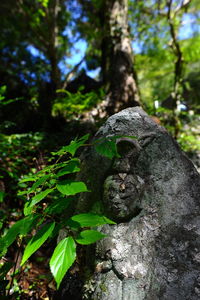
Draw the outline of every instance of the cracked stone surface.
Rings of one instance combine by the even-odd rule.
[[[117,225],[105,225],[99,229],[108,236],[96,244],[95,253],[95,270],[91,278],[91,290],[83,295],[83,299],[102,300],[185,300],[196,300],[200,298],[200,177],[192,163],[182,152],[177,144],[164,128],[155,123],[140,107],[126,109],[110,117],[97,133],[95,138],[118,135],[131,136],[136,136],[138,139],[121,138],[117,142],[121,158],[110,160],[98,154],[93,150],[87,150],[83,156],[83,174],[81,179],[85,181],[92,192],[82,194],[77,205],[77,211],[82,212],[87,211],[98,203],[102,205],[107,216],[116,221]]]

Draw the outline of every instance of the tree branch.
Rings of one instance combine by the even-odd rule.
[[[68,82],[73,76],[77,71],[79,67],[83,62],[85,59],[85,55],[81,60],[81,61],[76,64],[72,70],[67,73],[69,74],[67,74],[65,79],[62,85],[62,89],[66,89]]]
[[[176,7],[174,11],[174,15],[175,15],[181,10],[184,8],[187,8],[189,4],[190,4],[192,0],[183,0],[181,4]]]

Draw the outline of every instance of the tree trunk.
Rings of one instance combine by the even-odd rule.
[[[61,83],[61,76],[58,64],[59,59],[58,58],[58,23],[57,25],[59,9],[60,11],[61,7],[60,4],[61,6],[60,0],[53,0],[49,9],[49,28],[50,34],[49,41],[48,56],[50,61],[51,67],[51,75],[50,73],[51,78],[51,82],[54,87],[55,91],[58,89]]]
[[[51,120],[51,115],[53,102],[56,97],[56,90],[60,88],[61,84],[61,76],[60,71],[58,65],[59,58],[58,57],[58,26],[57,22],[59,10],[61,9],[61,5],[60,0],[53,0],[49,5],[46,11],[46,23],[47,21],[49,31],[47,35],[48,36],[47,43],[46,52],[46,56],[48,59],[51,67],[50,70],[50,83],[48,82],[42,85],[39,99],[40,111],[42,115],[43,119],[43,127],[49,127]]]
[[[128,0],[104,0],[102,8],[102,20],[101,20],[103,28],[102,49],[102,69],[103,81],[106,86],[108,91],[107,102],[107,111],[109,115],[122,109],[131,106],[139,105],[140,101],[138,88],[137,85],[136,74],[134,70],[134,64],[129,31],[128,24]]]

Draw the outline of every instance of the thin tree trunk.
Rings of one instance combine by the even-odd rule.
[[[169,0],[167,3],[168,12],[167,13],[167,18],[170,30],[170,34],[172,39],[172,47],[171,45],[174,54],[176,58],[174,72],[174,85],[173,92],[172,96],[177,106],[177,102],[180,95],[180,91],[179,90],[182,82],[183,68],[183,55],[181,50],[180,45],[177,39],[177,36],[172,15],[172,8],[173,0]]]
[[[180,130],[180,122],[176,111],[178,103],[180,102],[182,94],[183,76],[184,68],[183,70],[184,64],[184,62],[183,53],[180,46],[180,42],[178,41],[177,34],[177,30],[175,24],[176,19],[176,14],[180,11],[187,8],[192,0],[183,0],[180,5],[177,6],[175,10],[173,10],[173,0],[168,0],[167,3],[167,19],[170,31],[171,39],[171,47],[175,57],[174,76],[174,82],[173,91],[171,94],[171,96],[174,102],[174,106],[173,117],[174,137],[177,138]]]

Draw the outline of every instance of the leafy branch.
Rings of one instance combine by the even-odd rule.
[[[27,194],[27,200],[24,206],[24,218],[16,222],[0,239],[0,252],[2,257],[5,256],[8,249],[17,239],[21,240],[20,249],[23,248],[24,241],[29,237],[29,241],[25,247],[20,266],[24,265],[31,256],[45,243],[56,236],[61,229],[67,229],[68,235],[58,243],[50,259],[50,268],[58,288],[64,276],[76,259],[76,244],[88,245],[97,241],[105,237],[105,235],[93,229],[94,227],[106,224],[114,224],[116,223],[104,216],[88,212],[83,214],[71,215],[67,220],[63,220],[57,216],[62,215],[77,194],[89,191],[84,182],[75,180],[73,175],[81,171],[80,161],[76,156],[77,152],[80,147],[93,146],[99,154],[111,158],[120,156],[117,151],[116,142],[121,136],[108,137],[97,140],[93,144],[88,144],[89,134],[74,140],[68,145],[63,147],[56,152],[51,152],[52,156],[49,161],[56,161],[36,173],[24,178],[19,181],[26,186],[26,189],[19,192],[19,195]],[[9,296],[12,287],[14,274],[16,270],[16,264],[14,265],[14,271],[11,282],[8,288],[7,296]],[[4,267],[3,278],[5,278],[9,268]],[[34,233],[30,239],[30,233]]]

